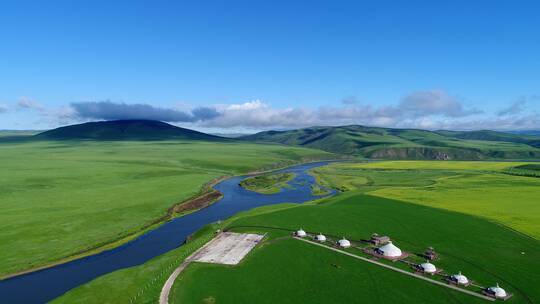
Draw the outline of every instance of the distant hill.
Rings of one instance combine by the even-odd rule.
[[[431,131],[412,129],[400,129],[369,127],[353,125],[352,126],[330,127],[315,127],[286,131],[267,131],[242,137],[245,141],[270,142],[315,148],[331,152],[371,158],[396,159],[468,159],[474,160],[489,159],[540,159],[540,137],[512,134],[490,131],[473,131],[469,132],[447,131]]]
[[[159,140],[178,139],[201,140],[208,140],[212,141],[219,140],[228,140],[221,137],[207,134],[188,129],[177,127],[160,121],[144,120],[118,120],[114,121],[109,121],[91,122],[67,126],[58,128],[40,133],[34,136],[35,139],[66,140]]]
[[[29,136],[37,134],[43,131],[29,130],[0,130],[0,137],[4,137],[21,136]]]
[[[489,141],[506,142],[523,143],[540,149],[540,137],[534,135],[524,134],[515,134],[503,132],[499,132],[486,130],[482,130],[480,131],[467,131],[463,132],[449,131],[438,131],[438,133],[451,137],[462,139],[481,140]]]
[[[540,130],[520,130],[518,131],[507,131],[507,133],[523,135],[525,135],[540,136]]]

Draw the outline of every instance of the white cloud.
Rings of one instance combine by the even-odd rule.
[[[540,96],[536,95],[532,95],[528,96],[522,96],[520,97],[514,102],[509,106],[503,109],[498,112],[498,116],[509,116],[521,114],[524,112],[529,104],[535,102],[540,103]]]
[[[41,111],[45,110],[45,109],[40,103],[36,101],[31,98],[27,97],[21,97],[17,102],[17,107],[20,109],[27,109]]]
[[[162,108],[146,104],[130,104],[105,101],[78,102],[64,107],[53,109],[41,107],[40,114],[43,119],[54,126],[93,120],[138,119],[147,119],[160,120],[180,124],[186,127],[202,129],[255,131],[273,129],[289,129],[313,126],[346,125],[356,124],[360,125],[403,128],[440,129],[468,130],[475,129],[513,130],[540,129],[540,115],[533,111],[517,111],[515,105],[511,105],[508,109],[492,114],[466,108],[459,99],[439,90],[416,91],[401,99],[396,105],[377,107],[361,103],[356,98],[350,97],[336,106],[326,106],[317,108],[299,107],[277,108],[268,103],[258,100],[234,104],[217,104],[203,107],[191,108],[186,105],[176,109]],[[25,106],[35,108],[37,104],[26,102]],[[500,115],[500,112],[513,113],[512,115]]]
[[[238,104],[215,106],[220,115],[213,118],[201,121],[199,126],[214,128],[241,128],[262,129],[271,128],[282,129],[302,127],[317,125],[340,125],[353,124],[372,125],[390,127],[434,127],[437,123],[436,118],[446,117],[457,118],[470,116],[479,113],[479,111],[465,109],[459,100],[440,90],[415,92],[403,98],[397,106],[374,107],[359,103],[355,97],[346,97],[340,106],[326,106],[315,109],[307,108],[295,108],[275,109],[270,105],[259,100]]]
[[[430,90],[426,91],[420,91],[414,92],[403,98],[399,104],[398,109],[407,112],[412,115],[418,116],[431,115],[440,115],[450,117],[461,117],[479,113],[477,110],[466,110],[458,99],[449,95],[445,92],[441,90]]]

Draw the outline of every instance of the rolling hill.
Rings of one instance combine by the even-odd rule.
[[[507,133],[513,134],[524,135],[540,136],[540,130],[519,130],[517,131],[508,131]]]
[[[223,141],[228,140],[221,137],[183,128],[177,127],[160,121],[144,120],[117,120],[115,121],[109,121],[91,122],[67,126],[58,128],[40,133],[34,136],[35,139],[62,140],[158,140],[181,139],[198,140]]]
[[[264,142],[270,142],[321,149],[329,152],[345,154],[362,157],[389,159],[482,159],[540,159],[540,137],[504,133],[492,131],[472,131],[468,132],[448,131],[432,131],[412,129],[395,129],[353,125],[337,127],[315,127],[286,131],[267,131],[243,137],[242,140]]]

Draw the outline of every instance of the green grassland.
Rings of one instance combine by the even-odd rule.
[[[234,231],[268,233],[269,240],[257,248],[238,266],[191,264],[175,283],[172,295],[175,303],[268,303],[467,303],[480,303],[484,301],[412,278],[314,246],[290,239],[289,232],[271,228],[283,228],[291,232],[301,227],[312,232],[321,232],[339,237],[344,236],[353,240],[367,238],[373,232],[390,235],[396,244],[404,250],[415,253],[421,252],[429,246],[435,246],[441,257],[435,264],[450,273],[461,271],[481,285],[489,286],[498,282],[515,296],[507,303],[534,303],[540,300],[540,292],[537,288],[537,274],[540,269],[540,242],[478,217],[352,192],[322,201],[318,204],[303,205],[254,216],[241,218],[228,225]]]
[[[175,283],[170,300],[174,303],[351,303],[363,302],[384,303],[480,303],[485,301],[412,278],[317,247],[290,239],[290,232],[302,227],[308,231],[356,240],[368,237],[373,232],[390,235],[403,250],[418,253],[433,245],[439,253],[441,258],[434,264],[450,273],[461,271],[481,285],[489,286],[498,283],[515,296],[507,303],[535,303],[540,301],[540,292],[536,286],[540,269],[540,242],[497,221],[473,213],[455,212],[444,206],[424,206],[418,202],[408,202],[376,196],[371,193],[403,186],[420,189],[436,185],[441,179],[462,176],[490,176],[519,178],[501,173],[508,167],[516,163],[477,163],[457,162],[452,164],[429,162],[416,164],[416,169],[410,169],[411,163],[396,162],[391,164],[381,163],[360,164],[348,163],[334,164],[316,169],[314,173],[323,185],[338,188],[347,185],[345,192],[334,197],[303,204],[283,204],[263,207],[238,214],[230,219],[200,231],[193,243],[204,241],[217,228],[227,228],[233,231],[267,233],[266,241],[259,246],[238,266],[191,264]],[[186,255],[181,247],[142,265],[111,273],[79,287],[58,298],[54,303],[113,303],[126,302],[136,294],[140,294],[135,303],[155,303],[164,281]],[[527,183],[522,183],[523,192],[537,191]],[[493,193],[493,209],[502,203],[496,198],[500,193]],[[394,167],[377,169],[376,165]],[[464,193],[474,194],[474,191],[465,189]],[[528,207],[518,204],[516,209]],[[469,204],[473,205],[477,202],[471,199]],[[502,184],[509,182],[503,178]]]
[[[343,164],[331,166],[320,171],[325,179],[334,186],[342,184],[349,188],[363,188],[371,194],[388,198],[392,198],[484,217],[536,238],[540,240],[540,180],[534,178],[509,175],[505,174],[509,168],[530,168],[538,165],[509,162],[446,162],[424,161],[391,161],[356,164]],[[392,185],[375,183],[376,188],[361,187],[367,185],[380,175],[387,176],[394,176],[385,179],[386,183],[396,176],[403,175],[410,175],[410,181],[420,178],[425,182],[419,186],[406,182]]]
[[[171,295],[172,303],[312,303],[465,303],[482,303],[483,301],[457,293],[453,294],[441,288],[432,286],[426,282],[405,278],[394,273],[376,266],[289,238],[265,245],[255,251],[237,268],[200,263],[192,264],[175,283],[175,288]]]
[[[435,207],[481,216],[505,225],[536,238],[540,240],[540,180],[532,178],[497,174],[483,174],[481,175],[461,175],[438,178],[435,185],[410,189],[412,188],[396,187],[377,190],[371,194],[385,197],[398,199]]]
[[[113,272],[102,276],[71,290],[62,296],[52,301],[53,304],[68,303],[90,303],[103,304],[130,303],[156,303],[163,285],[169,276],[177,266],[179,266],[186,257],[211,239],[217,229],[223,229],[233,221],[246,216],[250,216],[267,213],[296,206],[295,204],[280,204],[260,207],[252,210],[242,212],[230,218],[219,223],[215,223],[206,226],[192,236],[186,246],[182,246],[167,253],[151,260],[141,265]]]
[[[0,202],[2,209],[0,216],[0,276],[38,267],[71,257],[124,238],[144,228],[165,214],[168,208],[198,193],[203,184],[223,175],[242,174],[262,167],[267,168],[315,158],[332,156],[324,152],[300,148],[227,142],[176,141],[103,142],[93,141],[36,141],[14,142],[8,141],[0,143]]]
[[[62,296],[50,302],[52,303],[82,303],[110,304],[123,303],[156,303],[163,285],[175,268],[181,264],[184,259],[211,239],[214,235],[215,230],[219,228],[219,225],[208,225],[193,235],[191,241],[184,245],[165,254],[151,260],[142,265],[116,271],[102,276],[78,287],[71,290]]]
[[[432,170],[436,169],[453,170],[484,171],[489,171],[500,170],[515,166],[524,165],[524,162],[506,162],[484,161],[454,161],[450,162],[440,161],[386,161],[382,162],[375,162],[355,164],[350,166],[352,168],[385,169],[392,169],[407,170],[411,169],[416,170]]]
[[[439,170],[396,170],[358,169],[356,163],[338,163],[313,170],[313,172],[321,184],[333,188],[342,192],[354,190],[365,192],[383,187],[408,186],[425,186],[435,183],[435,178],[443,176],[446,172]],[[361,164],[362,167],[368,164]]]
[[[295,178],[295,173],[272,173],[255,176],[245,179],[239,185],[248,190],[264,194],[269,194],[278,193],[282,188],[286,187],[288,182]]]

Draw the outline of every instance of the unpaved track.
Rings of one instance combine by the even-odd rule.
[[[168,304],[169,294],[170,296],[170,291],[175,281],[180,274],[191,262],[192,261],[192,257],[198,254],[207,245],[205,245],[200,248],[187,257],[181,265],[174,270],[174,271],[169,277],[162,288],[160,295],[159,302],[161,304]],[[209,243],[212,242],[211,240]]]
[[[190,261],[186,259],[179,267],[175,269],[175,270],[167,280],[164,285],[160,294],[159,304],[168,304],[168,300],[170,292],[171,289],[176,279],[183,270],[189,265]]]
[[[159,304],[168,304],[170,291],[175,281],[182,271],[192,262],[202,262],[231,265],[236,265],[261,241],[264,235],[224,232],[220,234],[193,253],[177,268],[174,271],[169,277],[161,290]]]

